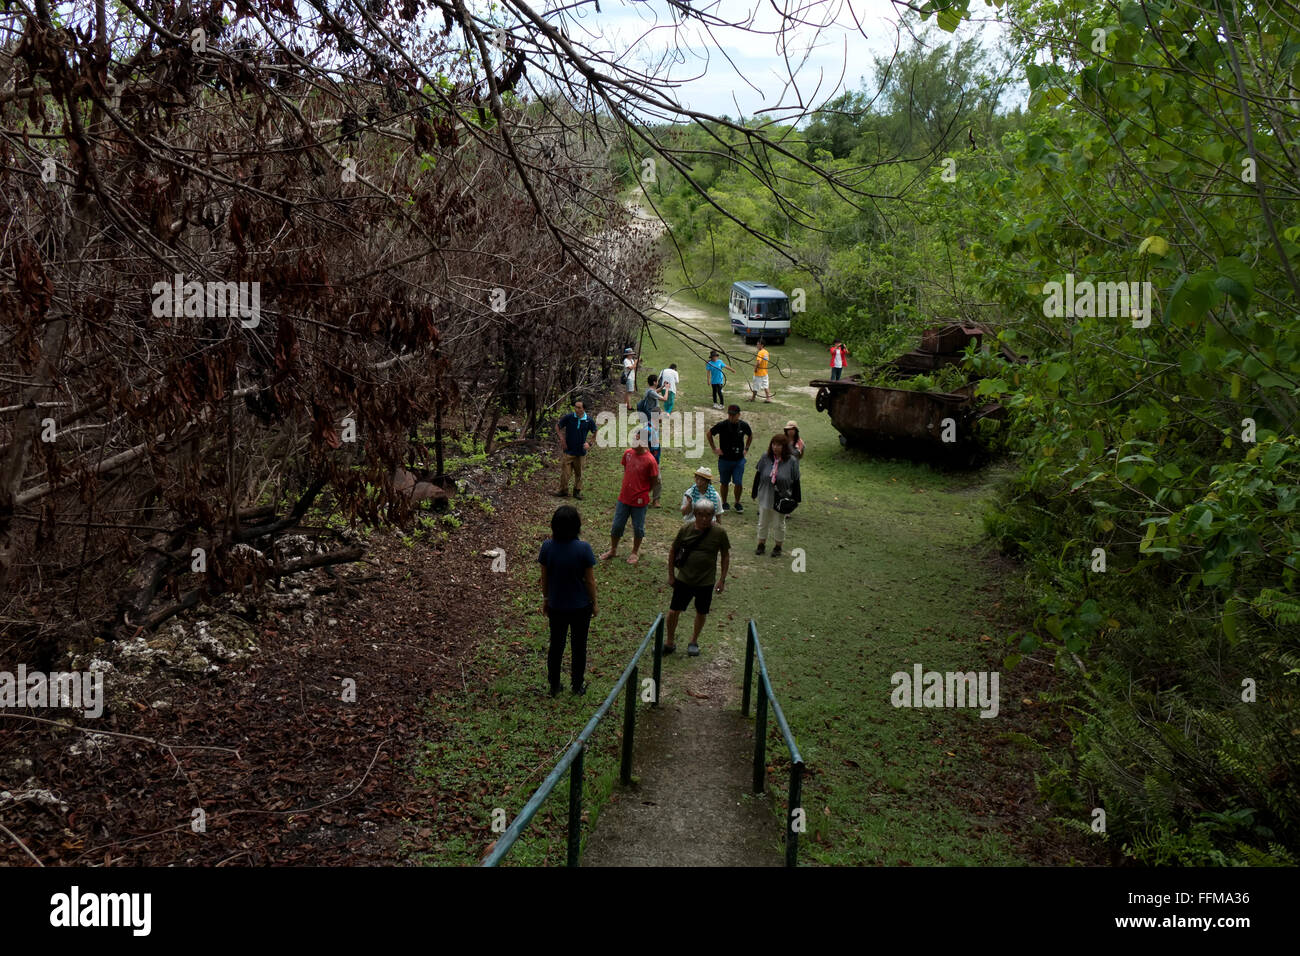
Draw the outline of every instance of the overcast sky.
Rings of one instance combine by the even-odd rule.
[[[911,36],[898,26],[900,9],[888,0],[825,0],[819,3],[796,0],[699,0],[690,5],[720,21],[753,24],[749,30],[718,25],[707,30],[699,21],[675,22],[681,16],[662,0],[601,0],[601,14],[586,6],[582,18],[570,17],[568,35],[595,50],[618,52],[629,65],[651,70],[667,55],[671,61],[657,67],[657,73],[682,83],[674,95],[687,107],[715,115],[789,117],[803,107],[819,106],[842,91],[859,89],[870,82],[872,55],[890,55],[896,46],[910,47]],[[977,1],[971,7],[978,20],[962,24],[956,36],[982,35],[990,47],[999,31],[990,8]],[[796,16],[800,5],[805,8],[802,18],[825,26],[798,25],[789,32],[789,49],[783,49],[776,33],[782,20],[778,8]],[[798,85],[788,84],[793,70]]]

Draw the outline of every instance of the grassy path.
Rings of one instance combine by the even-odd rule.
[[[778,841],[780,830],[766,797],[751,794],[753,724],[739,714],[737,658],[743,668],[743,639],[727,634],[696,660],[678,654],[665,658],[663,689],[659,709],[644,709],[636,730],[633,788],[615,788],[589,839],[582,860],[582,866],[779,866],[783,862]]]
[[[791,516],[783,557],[755,556],[755,508],[723,520],[734,547],[727,590],[716,598],[701,640],[704,656],[667,658],[661,712],[640,711],[636,766],[642,790],[616,794],[619,719],[606,720],[588,749],[585,823],[592,863],[679,862],[779,862],[787,769],[784,746],[775,731],[768,744],[770,799],[750,799],[740,763],[751,746],[752,725],[736,714],[745,620],[756,619],[775,687],[809,767],[803,788],[808,830],[801,844],[801,863],[861,865],[1074,863],[1078,844],[1034,808],[1034,758],[1016,746],[1052,736],[1061,717],[1039,704],[1021,672],[1003,673],[998,718],[981,720],[976,709],[915,709],[890,706],[895,671],[997,671],[1006,619],[999,566],[980,545],[980,512],[991,491],[992,474],[945,474],[917,464],[878,461],[842,449],[827,416],[815,411],[809,379],[826,377],[823,347],[795,337],[774,350],[773,404],[745,401],[749,349],[729,333],[723,309],[673,301],[668,310],[711,333],[732,352],[728,400],[739,400],[756,434],[747,483],[760,450],[789,417],[798,421],[808,448],[803,465],[804,504]],[[656,614],[667,607],[666,553],[681,520],[674,507],[698,466],[718,467],[704,443],[702,457],[663,448],[664,509],[649,511],[641,564],[627,565],[628,538],[618,558],[597,568],[601,610],[591,629],[588,696],[550,699],[544,693],[546,627],[536,590],[536,554],[557,499],[544,497],[559,472],[553,459],[518,503],[532,518],[523,539],[510,544],[503,592],[514,607],[508,624],[483,637],[465,668],[464,692],[434,704],[433,731],[420,771],[430,782],[435,805],[419,825],[416,860],[438,864],[474,864],[493,840],[492,813],[513,817],[610,688]],[[701,355],[661,330],[643,348],[644,375],[676,361],[682,374],[678,408],[716,421]],[[621,476],[621,448],[595,448],[587,464],[582,537],[604,551]],[[509,858],[511,863],[562,865],[567,784],[561,783]],[[719,768],[713,779],[695,780],[702,765]]]
[[[772,374],[774,404],[746,401],[750,350],[729,333],[724,311],[681,300],[667,310],[714,335],[732,351],[727,399],[740,401],[759,450],[792,417],[809,447],[803,465],[804,504],[790,519],[784,557],[754,556],[756,509],[724,519],[734,549],[728,591],[716,600],[701,643],[707,648],[741,641],[746,618],[756,618],[776,688],[812,772],[804,788],[809,827],[803,858],[829,864],[1005,864],[1025,861],[977,804],[961,796],[983,785],[988,769],[978,743],[1001,745],[997,719],[980,719],[976,711],[893,708],[890,675],[921,663],[926,670],[989,670],[993,639],[987,617],[996,616],[997,580],[978,550],[980,504],[989,492],[989,475],[945,475],[919,465],[873,461],[842,449],[827,416],[814,411],[809,379],[826,376],[823,347],[794,337],[772,351],[785,375]],[[675,512],[651,512],[647,542],[651,565],[633,569],[619,562],[602,576],[602,588],[639,588],[648,603],[646,617],[667,603],[663,553],[679,523]],[[677,362],[683,378],[679,409],[702,412],[710,425],[721,417],[712,410],[703,361],[681,342],[661,333],[644,350],[646,372]],[[663,449],[664,504],[676,502],[700,463],[717,469],[705,446],[705,458],[689,458],[682,449]],[[617,477],[608,466],[590,487],[588,509],[598,527],[611,511]],[[781,787],[784,749],[774,736],[774,786]],[[753,452],[745,491],[759,453]],[[801,556],[807,570],[794,570]]]

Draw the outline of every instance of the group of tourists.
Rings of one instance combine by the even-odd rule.
[[[680,377],[675,363],[656,376],[651,375],[648,381],[649,386],[643,398],[653,396],[655,401],[663,403],[665,413],[673,411]],[[755,400],[761,390],[765,402],[771,403],[770,377],[771,357],[764,340],[760,338],[757,343],[753,376],[750,382],[750,401]],[[706,365],[712,396],[712,408],[723,409],[726,405],[723,388],[726,381],[725,372],[735,372],[720,356],[719,351],[711,350]],[[620,381],[627,410],[634,411],[633,398],[636,392],[635,375],[638,364],[633,348],[624,350],[623,371]],[[832,348],[832,377],[838,379],[848,353],[838,338]]]
[[[730,541],[720,519],[731,510],[743,515],[742,491],[753,431],[736,404],[726,406],[727,417],[710,428],[706,436],[717,463],[717,484],[710,467],[699,467],[679,500],[683,524],[666,553],[668,580],[672,593],[666,621],[665,653],[675,653],[678,617],[694,603],[696,615],[687,654],[700,654],[698,641],[714,595],[724,590],[730,559]],[[566,637],[571,643],[571,688],[576,694],[585,692],[586,646],[590,623],[597,610],[594,549],[580,538],[581,518],[576,508],[564,504],[552,515],[552,536],[543,545],[537,561],[542,565],[543,612],[549,619],[548,681],[552,697],[561,689],[561,666]],[[681,378],[675,364],[647,378],[647,387],[634,408],[646,418],[621,460],[623,475],[610,532],[610,544],[599,560],[615,559],[630,520],[633,529],[628,564],[640,562],[647,508],[661,506],[660,451],[656,422],[659,411],[673,411]],[[800,463],[807,449],[795,421],[789,420],[780,434],[773,435],[755,466],[749,496],[757,508],[756,555],[782,556],[789,516],[801,500]],[[576,401],[555,427],[561,453],[560,497],[567,497],[571,474],[574,499],[582,499],[583,463],[597,429],[582,400]],[[732,370],[712,351],[707,364],[714,408],[723,408],[724,372]],[[767,377],[771,358],[760,339],[750,400],[762,389],[766,402],[772,401]],[[631,412],[638,362],[631,348],[625,350],[621,383]],[[838,338],[831,348],[832,379],[839,380],[849,353]]]

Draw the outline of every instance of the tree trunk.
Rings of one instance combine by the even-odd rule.
[[[442,404],[440,399],[435,406],[435,441],[436,469],[435,480],[441,481],[444,474],[444,440],[442,420]]]

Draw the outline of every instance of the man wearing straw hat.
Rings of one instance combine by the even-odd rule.
[[[706,467],[701,467],[694,473],[695,481],[683,494],[681,506],[681,512],[685,519],[690,519],[693,514],[695,504],[699,501],[706,500],[711,501],[714,506],[714,512],[713,523],[719,523],[722,509],[720,498],[717,491],[712,485],[712,471]]]

